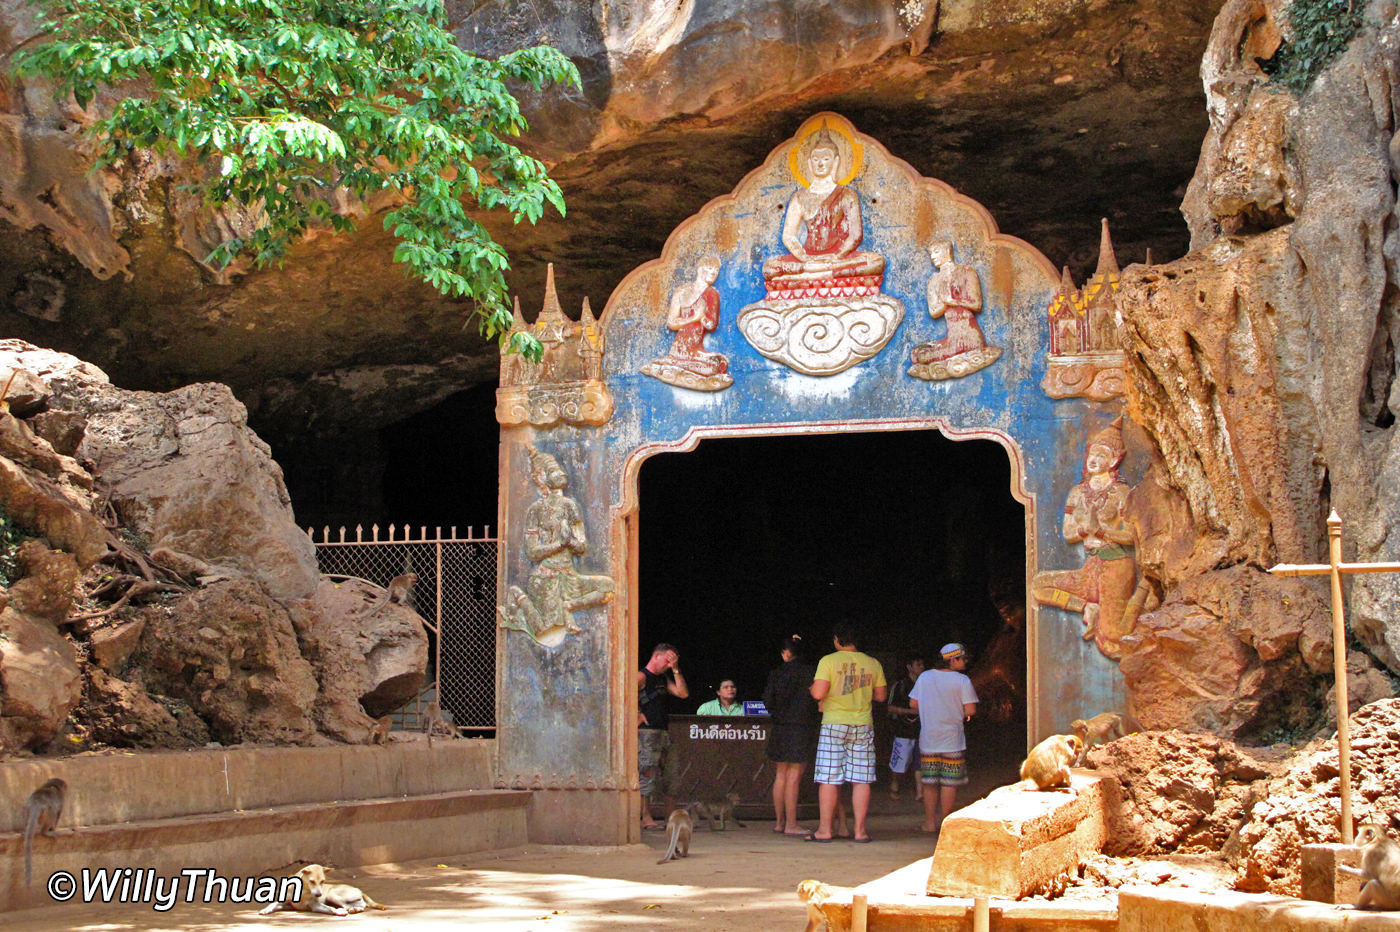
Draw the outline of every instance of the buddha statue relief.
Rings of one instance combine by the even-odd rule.
[[[800,133],[789,156],[789,170],[798,187],[787,200],[778,239],[787,252],[763,261],[761,269],[765,298],[741,309],[736,321],[741,333],[758,352],[807,375],[833,375],[876,355],[893,335],[905,313],[902,302],[881,292],[886,264],[885,256],[861,248],[865,232],[861,197],[853,183],[862,168],[862,148],[853,131],[841,118],[830,115],[811,121]]]

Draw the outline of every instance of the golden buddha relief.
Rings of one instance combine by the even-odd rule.
[[[779,238],[789,252],[763,262],[764,299],[741,309],[737,322],[742,335],[762,354],[807,375],[832,375],[876,355],[887,343],[904,317],[903,302],[881,293],[886,262],[884,256],[860,248],[865,233],[860,196],[851,184],[863,168],[863,148],[848,125],[838,117],[826,116],[810,123],[800,132],[788,155],[789,170],[799,187],[788,201]]]

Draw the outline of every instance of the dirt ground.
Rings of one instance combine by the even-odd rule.
[[[870,817],[870,845],[840,839],[824,846],[772,833],[772,821],[749,821],[746,828],[714,833],[697,830],[689,859],[657,865],[666,843],[663,835],[646,834],[645,844],[615,848],[535,847],[337,871],[331,879],[356,884],[391,909],[341,918],[284,912],[261,918],[253,906],[181,903],[161,914],[146,903],[111,906],[75,905],[17,912],[0,917],[7,932],[229,932],[322,926],[379,932],[423,932],[470,927],[495,932],[585,932],[633,929],[660,932],[777,932],[801,929],[806,914],[794,891],[801,880],[815,878],[840,886],[854,886],[881,877],[932,853],[934,840],[918,831],[920,819],[911,800],[879,807],[896,811]]]

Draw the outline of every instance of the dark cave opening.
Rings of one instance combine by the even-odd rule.
[[[903,673],[904,653],[917,649],[930,659],[945,641],[962,641],[974,657],[969,673],[979,687],[979,713],[969,728],[969,763],[976,785],[1012,782],[1026,746],[1024,595],[1026,510],[1010,494],[1010,463],[1004,450],[991,440],[953,441],[933,430],[705,440],[691,453],[654,456],[642,466],[639,482],[639,667],[659,641],[677,646],[692,696],[672,702],[672,712],[689,712],[713,697],[721,679],[735,679],[740,699],[758,699],[784,636],[801,634],[813,661],[830,650],[830,626],[839,619],[854,621],[862,635],[861,648],[881,661],[891,682]]]

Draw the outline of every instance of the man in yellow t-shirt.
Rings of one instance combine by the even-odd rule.
[[[805,840],[823,843],[832,841],[832,823],[840,784],[851,782],[854,820],[854,841],[863,843],[871,841],[866,824],[871,784],[876,780],[872,702],[885,700],[887,691],[882,666],[873,658],[858,651],[852,626],[843,622],[833,629],[833,641],[836,651],[823,657],[819,662],[810,693],[821,705],[823,715],[816,760],[815,779],[819,786],[820,826]]]

